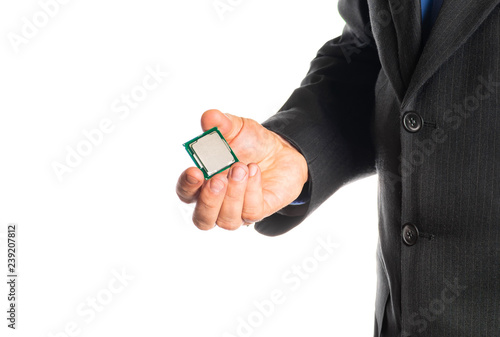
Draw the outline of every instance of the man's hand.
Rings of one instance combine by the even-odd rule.
[[[229,170],[218,174],[205,182],[202,171],[195,167],[188,168],[180,176],[177,185],[177,194],[182,201],[187,203],[196,202],[193,218],[194,224],[199,228],[205,230],[213,228],[216,224],[220,227],[231,230],[237,229],[244,223],[252,223],[260,220],[272,214],[286,206],[297,198],[308,178],[308,172],[306,160],[298,151],[285,140],[273,132],[268,130],[253,120],[230,115],[226,115],[217,110],[208,110],[202,115],[201,122],[204,131],[217,126],[228,142],[240,161],[232,165]]]

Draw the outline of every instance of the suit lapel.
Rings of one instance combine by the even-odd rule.
[[[420,0],[376,0],[369,2],[371,20],[373,33],[379,47],[379,54],[381,63],[393,88],[396,92],[400,102],[403,100],[418,60],[420,44],[421,23],[420,14]]]
[[[488,15],[500,2],[500,0],[461,0],[447,1],[445,0],[427,43],[426,43],[409,84],[402,103],[403,108],[425,83],[452,54],[473,34]]]
[[[401,76],[402,84],[405,90],[407,89],[419,58],[421,35],[421,12],[419,0],[405,0],[404,3],[394,0],[390,0],[389,2],[393,18],[397,42],[398,52],[398,59],[399,71]]]
[[[397,7],[394,3],[390,6],[388,0],[375,0],[368,1],[369,7],[371,26],[375,41],[378,47],[379,59],[391,85],[395,91],[401,103],[406,89],[404,85],[399,66],[398,43],[393,17],[398,15],[402,10],[402,6]]]

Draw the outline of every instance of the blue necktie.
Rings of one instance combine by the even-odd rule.
[[[444,0],[421,0],[422,20],[422,40],[423,44],[426,42],[430,34],[432,27],[436,20]]]

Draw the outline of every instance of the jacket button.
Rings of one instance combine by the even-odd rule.
[[[406,112],[403,117],[403,125],[404,127],[407,131],[412,133],[417,132],[421,129],[423,124],[423,120],[419,114],[413,111],[409,111],[411,112]]]
[[[411,246],[415,245],[417,241],[419,233],[418,234],[418,229],[413,225],[414,224],[408,223],[403,226],[402,235],[402,237],[403,241],[406,245]]]

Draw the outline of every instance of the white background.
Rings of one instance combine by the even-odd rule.
[[[371,336],[373,331],[375,284],[375,247],[377,238],[376,177],[371,177],[342,188],[303,224],[284,235],[272,238],[259,235],[252,226],[232,232],[217,229],[202,233],[190,221],[191,207],[180,204],[174,192],[178,174],[192,163],[181,144],[202,132],[198,122],[202,112],[210,108],[263,121],[279,109],[303,78],[315,53],[328,40],[340,34],[343,25],[334,0],[284,1],[232,0],[232,10],[219,15],[212,0],[174,1],[142,0],[70,0],[16,51],[8,37],[22,33],[24,17],[31,21],[42,9],[35,0],[2,1],[0,8],[2,39],[0,46],[0,192],[1,336],[70,336],[63,331],[68,324],[77,327],[73,336],[355,336]],[[11,221],[19,225],[18,242],[18,329],[14,332],[6,328],[7,303],[5,230]],[[64,165],[69,147],[75,149],[84,138],[83,131],[94,129],[104,119],[112,119],[114,128],[85,158],[59,181],[52,166],[55,161]],[[170,73],[125,119],[111,108],[113,102],[143,82],[147,66]],[[332,240],[339,246],[324,261],[317,263],[295,291],[282,278],[296,266],[311,262],[319,240]],[[282,292],[284,300],[245,334],[237,331],[240,322],[261,317],[253,301],[263,303],[276,291]],[[87,298],[98,298],[104,303],[91,319],[78,313],[77,308],[87,308]],[[133,276],[116,294],[109,293],[108,284],[115,278],[113,271]]]

